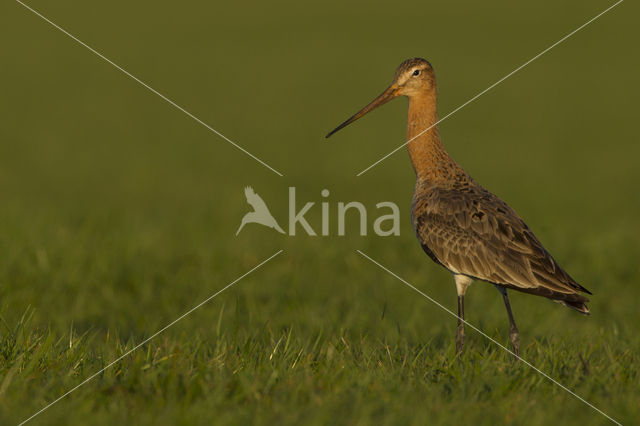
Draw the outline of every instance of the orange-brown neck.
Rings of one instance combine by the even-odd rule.
[[[436,90],[410,97],[409,104],[407,132],[407,140],[411,140],[408,145],[411,160],[418,180],[439,181],[451,178],[460,168],[445,150],[440,138],[437,126]]]

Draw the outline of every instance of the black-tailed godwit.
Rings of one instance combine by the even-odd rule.
[[[519,333],[515,323],[507,294],[507,288],[551,299],[584,314],[589,314],[588,301],[580,292],[591,293],[579,284],[561,268],[515,211],[499,198],[478,184],[444,149],[437,127],[437,93],[435,76],[431,63],[418,57],[404,61],[398,68],[392,83],[382,94],[327,135],[327,137],[399,95],[409,97],[407,133],[409,154],[417,177],[412,203],[412,223],[421,246],[431,259],[453,273],[458,296],[458,321],[456,349],[459,354],[464,347],[464,295],[469,285],[476,279],[494,284],[503,297],[510,324],[510,338],[515,354],[519,357]]]

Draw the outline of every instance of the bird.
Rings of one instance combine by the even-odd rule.
[[[255,210],[245,214],[242,219],[240,226],[236,233],[236,237],[244,226],[249,223],[257,223],[274,229],[283,234],[285,233],[270,212],[263,199],[254,191],[252,187],[247,186],[244,191],[246,199],[249,205]]]
[[[437,126],[437,88],[434,70],[429,61],[421,58],[412,58],[404,61],[397,69],[391,84],[382,94],[326,135],[327,138],[378,107],[399,96],[408,97],[407,146],[416,177],[411,207],[412,224],[421,247],[431,259],[451,272],[456,286],[458,311],[457,317],[456,354],[463,353],[465,335],[464,296],[471,283],[477,280],[492,283],[502,296],[510,324],[509,337],[516,360],[520,357],[520,338],[506,290],[513,290],[548,298],[585,315],[590,313],[586,303],[590,300],[581,293],[593,294],[563,270],[517,213],[505,202],[476,182],[445,150]]]

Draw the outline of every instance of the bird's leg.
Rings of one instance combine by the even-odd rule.
[[[502,295],[508,315],[510,323],[510,330],[509,334],[516,358],[519,358],[519,332],[517,327],[513,316],[512,311],[508,297],[506,288],[501,287],[497,287]]]
[[[464,309],[464,296],[467,288],[473,280],[472,278],[458,274],[454,274],[454,276],[458,297],[458,315],[456,345],[456,353],[461,354],[463,350],[465,334]]]
[[[465,334],[464,313],[464,295],[458,295],[458,317],[457,326],[456,349],[456,353],[461,354],[463,350]]]

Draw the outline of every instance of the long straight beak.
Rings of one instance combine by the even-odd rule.
[[[328,138],[335,133],[341,129],[352,123],[376,108],[386,103],[397,96],[399,87],[395,83],[390,86],[380,95],[370,103],[355,114],[326,135],[326,138]]]

